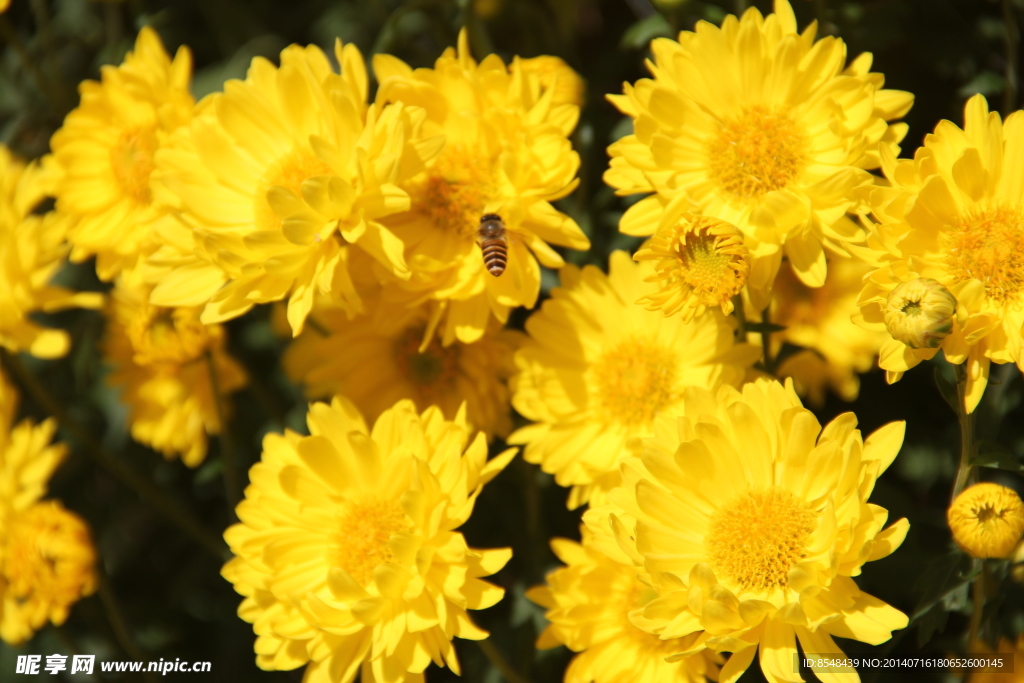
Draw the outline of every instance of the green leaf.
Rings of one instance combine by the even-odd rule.
[[[633,125],[633,119],[627,116],[624,116],[616,123],[609,136],[612,143],[628,135],[633,134],[634,130]]]
[[[940,604],[936,604],[922,615],[918,622],[918,646],[922,647],[929,642],[934,634],[943,630],[948,619],[949,612]]]
[[[977,575],[977,571],[972,571],[970,558],[960,551],[952,551],[934,559],[929,563],[917,585],[917,591],[922,595],[910,619],[911,624],[917,623],[919,627],[918,639],[921,645],[927,642],[937,630],[941,630],[946,620],[946,612],[960,603],[962,597],[960,593]]]
[[[955,413],[959,414],[959,399],[957,393],[956,386],[948,380],[942,372],[940,367],[936,366],[934,370],[934,381],[939,391],[943,398]]]
[[[625,49],[640,49],[646,47],[652,39],[659,37],[670,37],[672,33],[670,25],[663,15],[655,13],[634,23],[623,35],[620,46]]]
[[[1014,471],[1024,471],[1024,465],[1017,456],[1004,446],[995,442],[983,441],[978,444],[976,456],[971,461],[971,465]]]
[[[223,465],[221,458],[210,458],[197,471],[193,479],[193,484],[197,486],[201,486],[208,483],[221,476]]]
[[[719,6],[711,4],[706,4],[703,11],[705,20],[719,26],[728,14],[728,12]]]
[[[779,325],[774,323],[766,322],[748,322],[746,326],[747,332],[763,334],[770,334],[786,330],[786,326]]]
[[[970,81],[958,90],[958,95],[965,98],[971,97],[975,94],[980,94],[988,96],[1000,93],[1005,89],[1005,78],[1000,74],[990,70],[986,70],[979,73]]]

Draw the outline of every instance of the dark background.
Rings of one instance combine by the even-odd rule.
[[[335,37],[357,44],[366,56],[389,52],[416,66],[429,66],[467,25],[475,57],[556,54],[580,72],[587,84],[586,105],[573,141],[582,158],[580,189],[559,204],[591,235],[592,251],[566,254],[570,262],[604,264],[613,248],[634,249],[638,241],[618,234],[615,226],[627,203],[601,183],[608,143],[629,131],[629,124],[603,98],[642,76],[648,40],[744,9],[746,2],[684,2],[659,8],[645,0],[253,0],[131,0],[111,3],[82,0],[17,0],[0,19],[0,139],[26,158],[46,153],[50,136],[77,101],[76,83],[97,76],[101,64],[120,62],[140,25],[154,25],[171,51],[186,43],[194,52],[196,97],[220,89],[224,79],[242,77],[252,56],[272,58],[289,43],[316,43],[330,50]],[[91,523],[102,559],[105,591],[80,602],[63,628],[47,627],[23,649],[0,645],[0,681],[27,680],[13,674],[16,654],[89,653],[104,659],[212,660],[212,674],[188,674],[194,681],[299,681],[302,672],[260,672],[254,665],[252,628],[234,615],[241,598],[219,574],[222,559],[204,551],[86,455],[85,441],[62,428],[60,437],[75,448],[51,482],[51,493]],[[832,397],[818,413],[823,423],[841,412],[855,410],[865,434],[894,419],[909,421],[904,450],[878,484],[872,501],[889,509],[891,521],[907,516],[912,528],[904,545],[888,559],[866,565],[858,585],[915,617],[912,625],[878,648],[841,640],[848,653],[947,654],[963,651],[967,623],[966,560],[952,548],[944,517],[960,447],[956,418],[936,387],[934,373],[952,379],[951,367],[939,361],[919,367],[891,387],[877,369],[863,377],[860,399],[849,405]],[[888,86],[916,94],[902,156],[908,156],[942,117],[961,124],[963,102],[976,91],[988,95],[993,110],[1013,111],[1020,104],[1015,75],[1021,49],[1017,28],[1024,4],[1018,0],[874,0],[855,2],[793,0],[800,28],[817,18],[820,30],[844,38],[852,55],[871,50]],[[579,514],[565,510],[566,492],[535,467],[518,459],[486,489],[465,532],[473,547],[513,546],[513,561],[493,579],[508,589],[507,599],[473,618],[493,634],[491,642],[528,681],[558,682],[571,655],[564,648],[538,653],[532,643],[544,624],[543,611],[522,596],[556,564],[545,543],[552,536],[578,537]],[[22,358],[79,423],[117,458],[195,512],[213,534],[230,523],[220,475],[219,445],[213,440],[207,461],[194,471],[131,442],[117,395],[105,385],[96,347],[103,325],[100,314],[73,310],[47,319],[72,331],[76,343],[67,359],[45,362]],[[236,395],[231,431],[246,465],[259,458],[261,435],[287,426],[304,432],[305,401],[278,369],[284,341],[273,335],[266,307],[229,324],[232,351],[248,368],[253,385]],[[993,367],[992,381],[979,413],[979,432],[988,453],[1000,453],[1002,469],[983,468],[983,476],[1021,489],[1019,458],[1024,446],[1021,373],[1011,366]],[[983,634],[989,639],[1024,632],[1024,590],[1005,579],[985,616]],[[465,682],[492,683],[503,680],[476,644],[457,640]],[[62,271],[60,282],[79,289],[103,290],[88,263]],[[861,672],[866,681],[942,680],[946,672]],[[42,419],[48,411],[25,396],[20,415]],[[449,671],[431,668],[426,677],[433,682],[457,680]],[[742,681],[763,680],[755,662]],[[520,327],[528,312],[518,310],[511,323]],[[545,291],[558,281],[553,273],[545,273]]]

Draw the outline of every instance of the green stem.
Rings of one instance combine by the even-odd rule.
[[[267,417],[282,427],[287,423],[287,409],[274,389],[270,386],[263,370],[253,368],[251,364],[240,358],[235,359],[243,361],[248,378],[248,388],[263,410]]]
[[[69,415],[59,402],[20,361],[16,356],[4,350],[0,350],[0,365],[8,369],[39,405],[79,442],[86,452],[96,462],[138,495],[141,499],[163,515],[205,550],[220,560],[224,558],[225,546],[220,538],[210,533],[193,515],[151,482],[123,463],[103,447],[97,439]]]
[[[543,521],[541,511],[541,494],[537,479],[537,471],[535,466],[527,462],[521,456],[513,459],[523,479],[524,517],[523,522],[531,552],[526,553],[525,559],[531,580],[540,580],[543,576],[543,569],[538,550],[546,546],[547,535],[543,528]]]
[[[220,453],[222,460],[222,472],[227,500],[233,516],[236,507],[242,498],[242,490],[239,472],[239,465],[224,403],[225,399],[221,389],[215,361],[211,352],[207,351],[206,360],[210,378],[213,397],[219,424],[218,439],[220,446]]]
[[[743,300],[741,295],[737,295],[733,297],[734,314],[737,320],[737,342],[747,342],[747,328]]]
[[[78,655],[82,653],[67,631],[65,626],[58,626],[51,623],[51,629],[67,653],[71,655]]]
[[[951,499],[954,500],[966,487],[973,469],[972,462],[974,454],[974,415],[969,413],[967,409],[967,373],[966,362],[954,366],[956,376],[957,400],[957,411],[959,420],[961,436],[961,449],[960,460]]]
[[[767,330],[767,327],[770,323],[770,303],[764,310],[762,316],[762,321],[766,329],[761,335],[763,348],[765,369],[768,374],[775,375],[777,359],[773,356],[771,348],[771,333]]]
[[[1013,5],[1011,0],[1001,0],[1006,38],[1005,50],[1006,72],[1002,110],[1005,117],[1017,108],[1017,98],[1019,65],[1018,42],[1019,37],[1017,19]]]
[[[98,562],[98,593],[106,615],[118,643],[124,652],[136,662],[143,662],[147,660],[146,656],[133,639],[122,611],[111,586],[109,577]],[[155,683],[155,678],[153,674],[147,671],[142,671],[142,678],[149,683]]]
[[[57,63],[58,65],[57,53],[47,5],[47,0],[32,0],[31,5],[41,39],[46,52],[46,60],[50,78],[58,78],[57,71]]]
[[[827,5],[826,0],[815,0],[815,13],[818,24],[818,35],[820,36],[831,35],[833,32],[827,19]]]
[[[489,661],[501,674],[508,683],[530,683],[527,679],[513,669],[490,640],[475,641],[483,653]]]
[[[974,559],[975,569],[980,563],[980,569],[975,580],[972,588],[973,598],[973,605],[969,625],[967,646],[966,651],[970,653],[978,639],[985,601],[986,580],[987,568],[983,560],[979,559]]]
[[[104,3],[103,11],[104,31],[107,47],[111,48],[117,45],[121,42],[123,35],[121,12],[121,8],[113,3]]]

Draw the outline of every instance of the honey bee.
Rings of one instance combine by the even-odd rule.
[[[484,264],[488,272],[496,277],[501,276],[506,268],[508,257],[508,239],[504,223],[498,214],[489,213],[483,215],[480,220],[480,224],[477,233],[477,241],[482,251]]]

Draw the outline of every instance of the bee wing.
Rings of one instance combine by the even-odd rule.
[[[538,290],[540,278],[539,266],[522,239],[512,234],[508,234],[508,266],[503,275],[488,282],[488,286],[493,294],[500,294],[513,300],[523,302],[528,302],[532,301]]]

